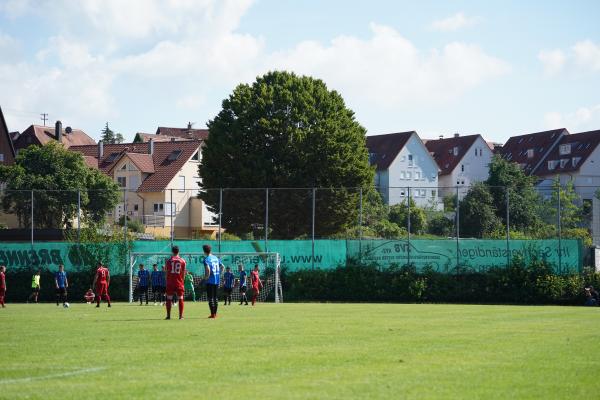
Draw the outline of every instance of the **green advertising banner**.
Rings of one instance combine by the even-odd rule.
[[[345,265],[349,259],[376,264],[382,268],[410,263],[420,270],[428,266],[439,272],[452,273],[458,268],[484,272],[490,268],[505,267],[516,257],[523,258],[526,263],[535,259],[544,260],[552,265],[557,273],[580,272],[582,264],[582,243],[577,240],[512,240],[508,243],[502,240],[484,240],[462,239],[457,242],[452,240],[417,240],[403,240],[315,240],[313,256],[313,242],[308,240],[282,241],[278,240],[268,241],[268,249],[263,241],[222,241],[220,251],[218,241],[175,241],[183,253],[190,252],[201,253],[203,244],[211,244],[215,253],[245,252],[276,252],[280,254],[282,267],[292,270],[317,268],[330,269]],[[56,269],[59,264],[64,264],[68,271],[83,271],[92,268],[99,257],[109,266],[113,274],[126,274],[129,270],[129,255],[123,245],[105,244],[90,246],[59,242],[39,242],[32,245],[28,243],[5,243],[0,243],[0,264],[15,269],[26,269],[41,268]],[[131,252],[144,253],[170,253],[170,241],[136,241],[131,246]],[[193,265],[201,263],[199,258],[191,261]]]

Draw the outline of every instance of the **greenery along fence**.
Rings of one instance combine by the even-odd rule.
[[[262,241],[176,241],[182,252],[201,252],[202,244],[211,244],[214,252],[280,252],[282,268],[288,271],[310,270],[314,269],[329,270],[355,261],[385,269],[397,266],[409,265],[420,271],[427,269],[442,273],[459,273],[463,271],[483,272],[492,269],[509,267],[516,259],[528,265],[534,261],[543,261],[557,274],[580,273],[583,263],[583,249],[580,240],[473,240],[469,239],[451,240],[436,240],[415,239],[411,240],[296,240],[284,241],[276,240],[268,241],[268,249]],[[112,275],[126,275],[129,270],[128,251],[150,253],[170,252],[171,241],[131,241],[128,248],[118,243],[82,244],[63,242],[3,243],[0,247],[0,265],[6,265],[9,270],[30,270],[38,268],[55,270],[59,264],[64,264],[68,272],[92,272],[99,257],[110,267]],[[190,268],[199,268],[200,260],[191,260]]]

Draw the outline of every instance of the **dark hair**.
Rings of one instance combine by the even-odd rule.
[[[205,254],[210,254],[212,249],[210,245],[206,244],[204,245],[202,246],[204,247],[202,247]]]
[[[172,249],[172,253],[177,255],[179,252],[179,247],[177,246],[173,246]]]

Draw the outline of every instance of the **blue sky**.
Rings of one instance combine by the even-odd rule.
[[[70,126],[80,128],[97,139],[105,122],[131,140],[136,132],[154,132],[157,126],[184,126],[189,120],[200,128],[219,111],[221,102],[240,82],[250,82],[258,75],[274,69],[285,69],[322,78],[329,87],[340,92],[370,135],[415,129],[424,139],[442,135],[480,133],[488,140],[503,142],[511,135],[561,127],[577,132],[600,128],[600,1],[559,1],[419,1],[258,0],[228,1],[204,0],[56,0],[52,1],[0,0],[0,102],[11,130],[24,130],[30,123],[41,123],[38,114],[44,112]]]

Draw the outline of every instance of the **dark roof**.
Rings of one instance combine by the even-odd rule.
[[[152,167],[150,164],[149,143],[107,144],[103,146],[104,155],[98,163],[98,168],[105,173],[108,174],[120,159],[127,155],[144,172],[148,172],[149,176],[143,180],[137,192],[158,192],[163,191],[185,164],[201,146],[201,142],[197,140],[186,140],[184,141],[167,141],[154,143],[154,152],[152,156]],[[88,146],[71,146],[70,150],[79,152],[86,156],[87,165],[94,165],[88,157],[98,158],[98,145]],[[176,159],[170,161],[170,155],[181,150],[180,156]]]
[[[435,160],[440,170],[439,175],[443,175],[450,174],[458,164],[480,135],[468,135],[466,136],[462,136],[432,140],[426,140],[425,145],[432,156]],[[455,156],[454,149],[457,148],[457,152]]]
[[[158,127],[156,135],[163,135],[182,138],[186,139],[207,140],[209,132],[208,129],[193,129],[189,124],[187,128]]]
[[[546,156],[564,135],[570,134],[565,128],[552,130],[539,132],[510,137],[508,141],[498,150],[497,154],[509,161],[514,162],[519,164],[527,174],[533,174],[536,169]],[[532,158],[528,156],[528,150],[533,150]]]
[[[597,147],[600,143],[600,130],[591,131],[567,135],[563,136],[559,143],[551,151],[540,166],[534,173],[539,176],[556,174],[564,172],[572,172],[577,171],[586,160]],[[564,144],[570,144],[571,148],[569,154],[560,155],[560,146]],[[548,161],[556,161],[555,169],[550,170],[548,167]],[[567,160],[562,167],[561,166],[560,160]]]
[[[380,171],[387,170],[412,135],[417,133],[414,131],[407,132],[403,132],[380,135],[366,136],[366,143],[369,153],[369,160],[371,165],[375,165],[377,170]]]
[[[191,137],[170,136],[165,134],[152,134],[141,132],[137,132],[135,138],[134,142],[147,142],[151,139],[154,141],[164,141],[175,140],[179,141],[184,140],[202,140],[204,139],[199,139],[195,137],[189,138]],[[199,135],[194,135],[197,136]]]
[[[7,140],[9,144],[12,154],[13,160],[16,155],[14,146],[11,133],[9,132],[1,107],[0,108],[0,126],[4,131],[7,137]]]
[[[52,140],[57,140],[54,127],[31,125],[26,130],[21,133],[15,142],[17,144],[17,148],[27,147],[30,143],[26,143],[26,137],[34,136],[42,146]],[[85,145],[94,145],[96,142],[82,130],[73,128],[71,133],[67,134],[63,127],[62,142],[66,147]]]

